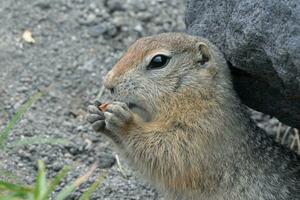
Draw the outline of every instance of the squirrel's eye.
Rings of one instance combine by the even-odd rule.
[[[147,70],[155,69],[159,69],[165,67],[168,63],[170,59],[170,57],[163,55],[157,55],[155,56],[154,56],[147,67]]]

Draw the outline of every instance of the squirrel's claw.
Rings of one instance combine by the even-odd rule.
[[[93,105],[89,105],[88,108],[88,112],[89,114],[87,116],[87,121],[91,123],[94,130],[98,132],[103,131],[104,131],[105,127],[105,121],[104,123],[105,116],[104,118],[104,113],[100,111],[97,107],[98,106]]]

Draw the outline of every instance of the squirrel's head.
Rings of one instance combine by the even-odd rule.
[[[180,33],[165,33],[157,35],[143,38],[136,41],[128,50],[106,76],[104,83],[105,87],[110,90],[116,100],[127,102],[132,110],[143,116],[147,120],[154,118],[161,109],[165,109],[167,113],[179,108],[180,104],[205,101],[214,98],[214,94],[219,85],[226,84],[228,80],[221,80],[225,77],[229,78],[225,75],[228,71],[225,60],[216,47],[206,40],[201,38],[187,35]]]

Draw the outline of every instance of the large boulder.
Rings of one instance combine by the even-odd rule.
[[[225,1],[221,0],[188,0],[187,6],[186,17],[187,33],[202,36],[207,38],[218,46],[224,54],[227,61],[232,70],[234,86],[243,102],[250,107],[254,109],[271,115],[276,117],[283,122],[294,127],[300,128],[300,0],[229,0]]]

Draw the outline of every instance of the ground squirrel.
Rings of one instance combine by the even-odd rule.
[[[90,105],[88,120],[95,130],[103,133],[113,140],[121,154],[138,170],[171,200],[280,200],[300,200],[300,160],[299,156],[280,146],[254,125],[245,109],[235,94],[231,81],[230,72],[223,56],[215,46],[205,39],[178,33],[166,33],[139,39],[134,43],[106,76],[104,84],[114,96],[114,101],[108,105],[107,111],[101,112],[96,105]]]

